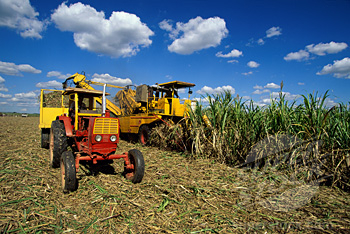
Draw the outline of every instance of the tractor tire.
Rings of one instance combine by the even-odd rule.
[[[149,139],[150,131],[148,126],[147,125],[143,125],[139,128],[138,139],[139,137],[139,142],[140,144],[145,146],[145,145],[149,144]]]
[[[42,128],[44,129],[41,129],[41,148],[49,149],[50,143],[50,129],[46,128]]]
[[[63,152],[67,150],[68,144],[64,124],[58,120],[52,122],[50,133],[50,142],[49,146],[50,150],[50,166],[53,168],[58,168],[60,165],[60,159]]]
[[[76,190],[77,186],[75,159],[73,153],[70,151],[64,151],[61,157],[60,163],[61,175],[61,179],[62,189],[64,193],[68,193],[72,191]]]
[[[144,159],[142,154],[139,150],[135,149],[128,151],[128,157],[131,164],[134,165],[134,169],[124,169],[124,175],[126,179],[131,180],[133,184],[140,183],[142,180],[144,175],[145,167]]]

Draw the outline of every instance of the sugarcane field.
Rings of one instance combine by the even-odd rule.
[[[273,234],[278,233],[305,234],[350,234],[350,0],[178,0],[174,1],[164,0],[0,0],[0,234],[65,234],[69,233],[98,234],[223,234],[232,233]]]
[[[1,194],[0,230],[4,233],[178,233],[272,233],[280,232],[297,233],[348,233],[350,226],[349,165],[349,145],[344,147],[338,142],[349,143],[349,109],[345,106],[339,106],[329,110],[322,106],[322,97],[304,96],[310,105],[291,106],[282,99],[276,101],[268,108],[244,110],[250,106],[227,94],[212,96],[208,107],[197,106],[186,120],[191,122],[190,129],[181,123],[169,127],[164,124],[154,128],[150,135],[151,142],[148,146],[126,139],[119,142],[117,151],[126,152],[133,148],[139,149],[144,156],[145,170],[142,182],[135,184],[123,177],[123,161],[115,160],[94,165],[90,162],[82,163],[77,173],[78,190],[63,194],[60,182],[60,170],[49,167],[50,151],[40,147],[39,117],[2,117],[0,122],[1,136],[1,166],[0,170]],[[204,124],[201,111],[206,112],[211,125]],[[313,116],[319,117],[323,122],[311,124]],[[337,130],[328,130],[335,125],[344,127]],[[268,129],[268,133],[257,130],[262,128]],[[272,113],[280,113],[284,115],[268,116]],[[304,121],[297,125],[292,122],[297,120]],[[258,117],[265,120],[253,122]],[[308,141],[311,134],[316,136]]]

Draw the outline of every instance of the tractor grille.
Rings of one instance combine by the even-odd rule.
[[[93,134],[118,134],[119,124],[118,119],[110,118],[96,118],[95,121],[94,127]]]

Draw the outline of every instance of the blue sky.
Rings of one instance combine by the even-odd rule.
[[[173,0],[126,0],[88,1],[0,0],[0,111],[39,113],[37,98],[41,88],[61,89],[60,83],[71,74],[84,71],[88,79],[119,85],[136,84],[153,84],[177,80],[195,83],[192,98],[200,98],[204,93],[214,94],[226,90],[245,99],[253,99],[257,105],[267,105],[280,89],[279,84],[283,81],[286,98],[292,100],[303,94],[329,91],[328,106],[339,102],[348,103],[350,96],[348,91],[350,79],[350,0],[268,0],[264,1],[258,0]],[[113,94],[117,91],[108,90]]]

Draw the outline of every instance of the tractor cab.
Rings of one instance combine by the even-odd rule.
[[[71,87],[65,89],[63,95],[67,95],[69,98],[69,109],[68,116],[72,119],[72,123],[74,126],[74,130],[81,130],[86,129],[86,123],[83,125],[84,119],[89,119],[89,117],[102,117],[102,108],[100,104],[96,102],[96,98],[101,98],[103,95],[103,91],[95,90],[91,90],[80,88],[69,88]],[[107,92],[105,95],[109,95]]]
[[[192,93],[191,88],[195,86],[195,84],[186,82],[178,81],[170,81],[172,82],[168,82],[160,84],[159,85],[160,87],[164,89],[164,90],[162,93],[162,97],[165,97],[178,98],[178,90],[180,89],[189,88],[189,93],[188,91],[189,97]]]
[[[195,84],[186,82],[178,81],[170,81],[172,82],[163,83],[158,85],[161,89],[161,96],[159,99],[158,104],[158,108],[164,109],[164,114],[175,116],[183,117],[185,112],[187,111],[188,106],[191,106],[190,96],[192,93],[191,87],[195,87]],[[178,95],[179,89],[185,89],[183,88],[188,88],[188,99],[185,99],[183,103],[181,103]]]

